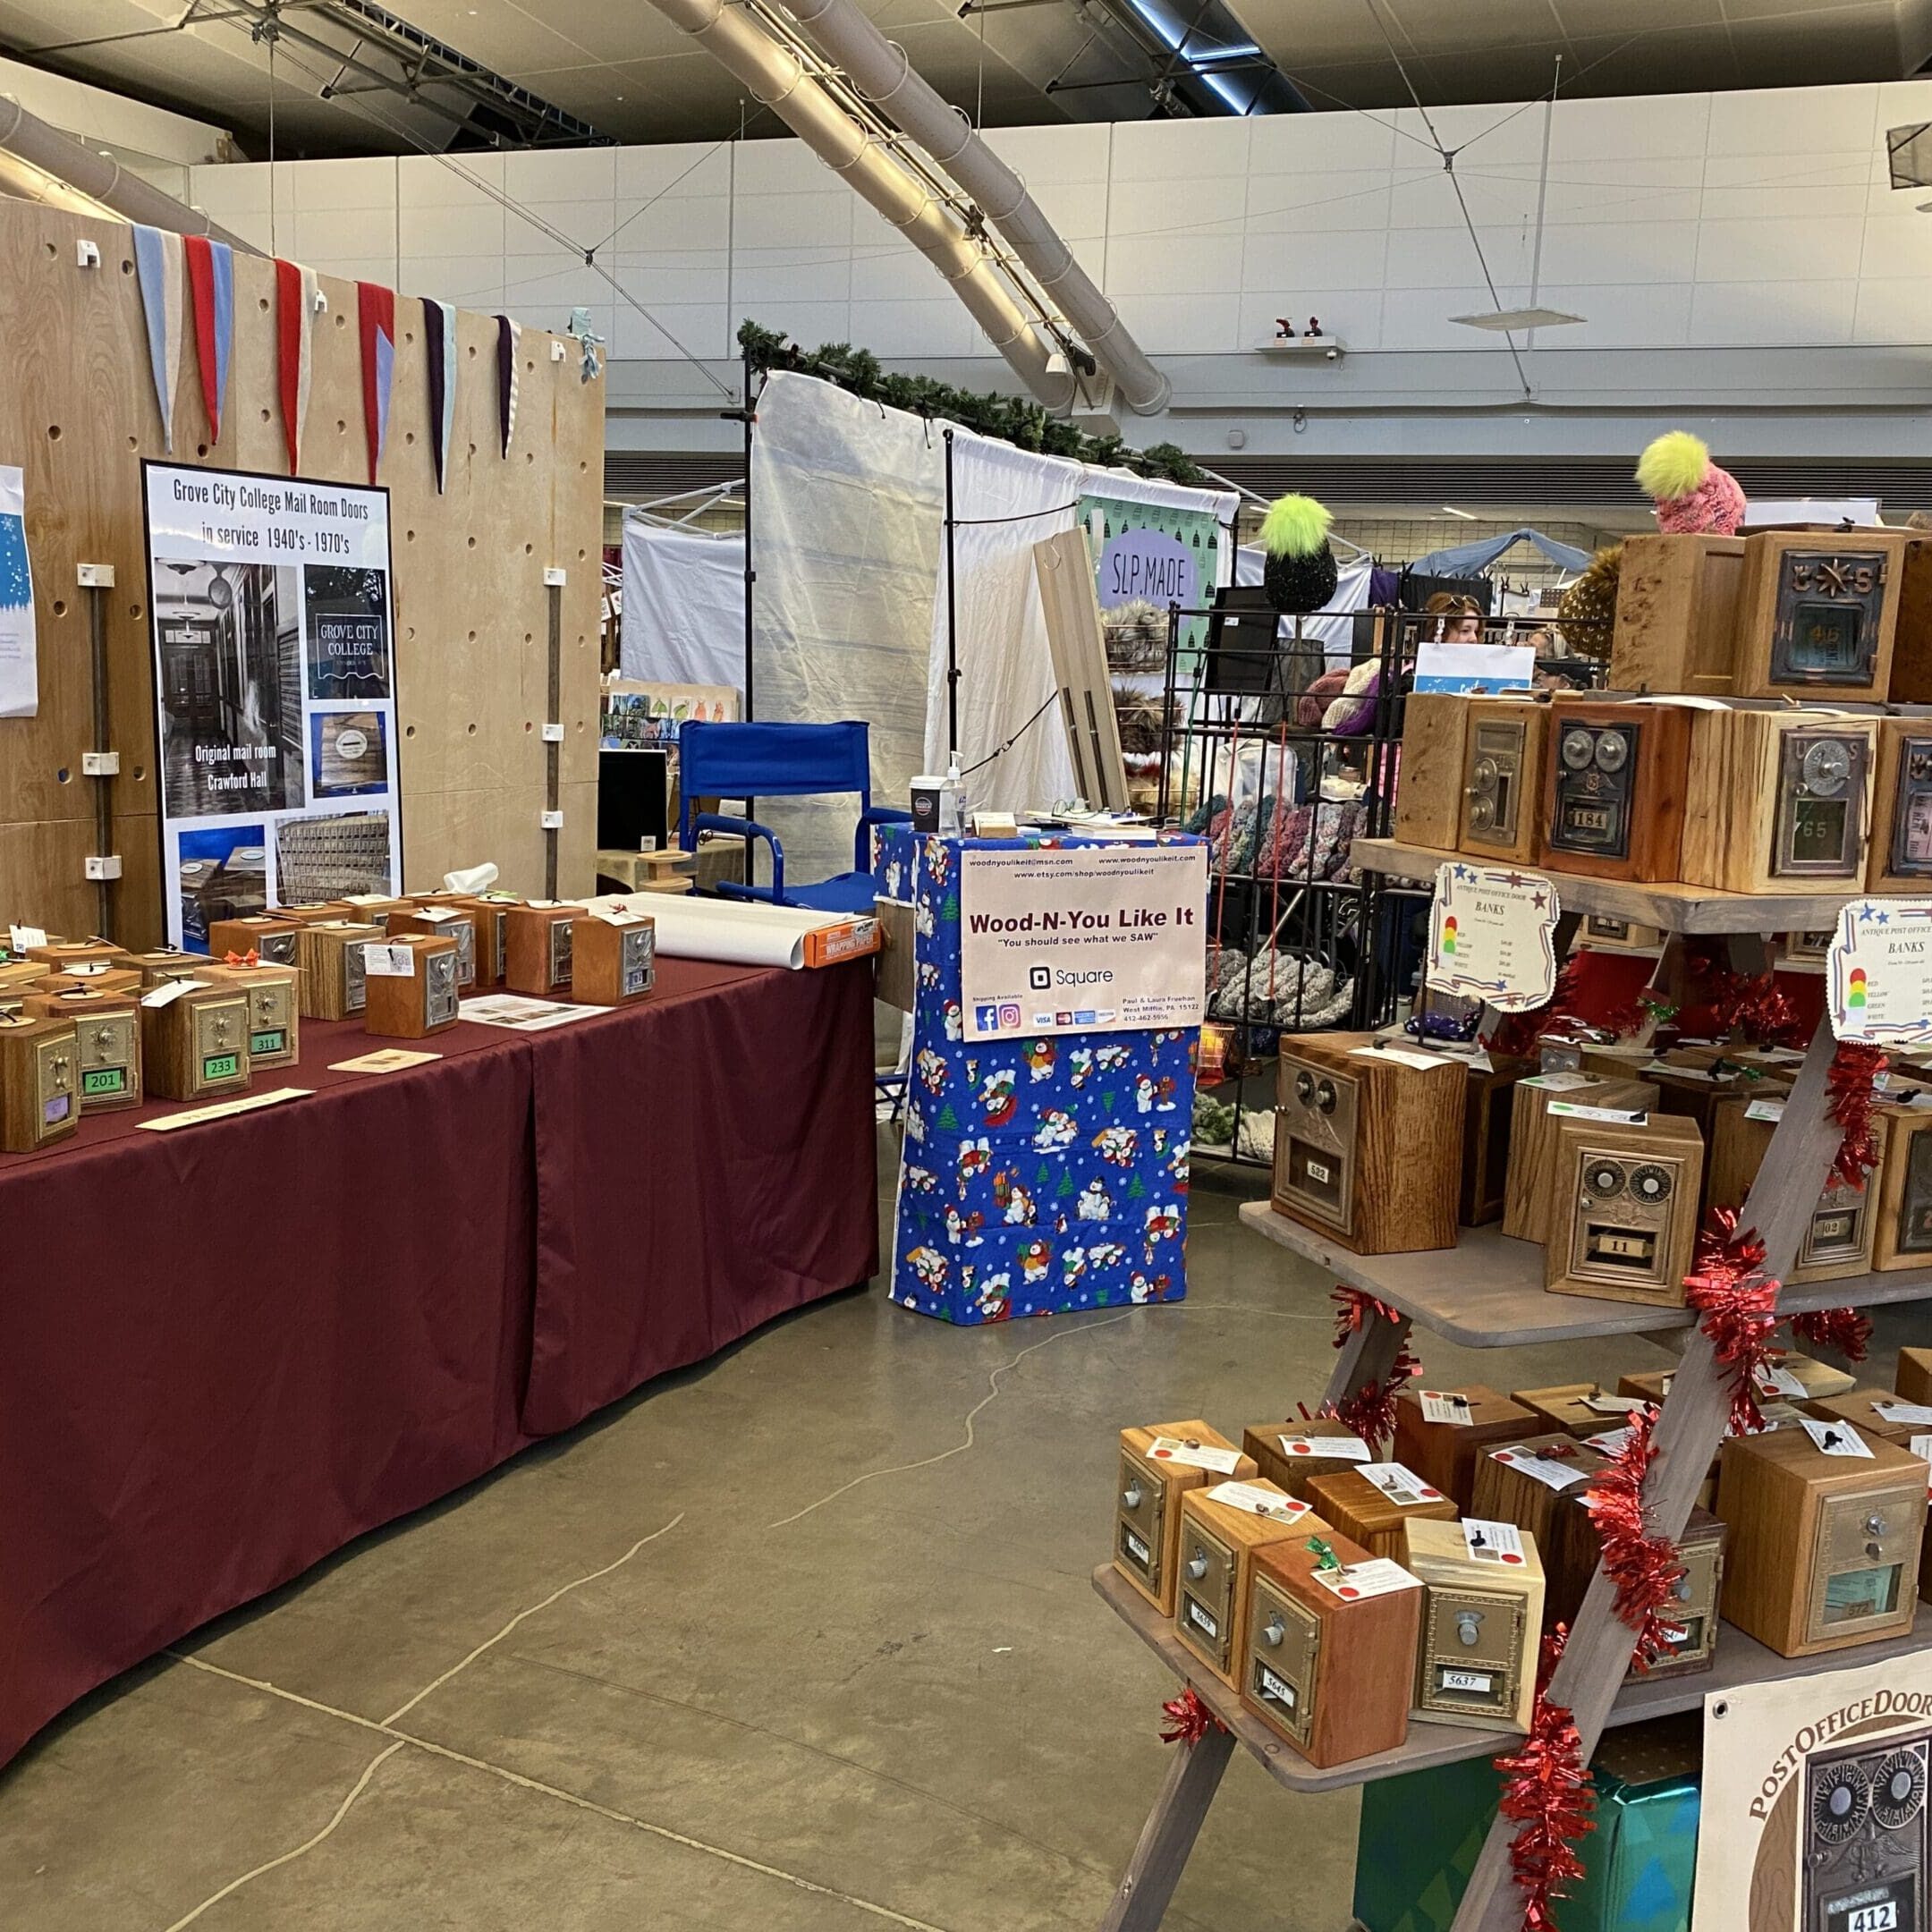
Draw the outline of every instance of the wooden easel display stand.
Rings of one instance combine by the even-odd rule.
[[[1657,1453],[1645,1489],[1650,1530],[1677,1540],[1724,1435],[1730,1406],[1729,1380],[1690,1311],[1544,1292],[1541,1250],[1489,1227],[1465,1228],[1453,1250],[1360,1257],[1257,1200],[1241,1208],[1242,1222],[1372,1297],[1377,1304],[1342,1348],[1325,1399],[1336,1402],[1387,1377],[1413,1324],[1465,1346],[1503,1348],[1636,1333],[1682,1352],[1654,1434]],[[1402,1747],[1322,1770],[1304,1761],[1191,1657],[1165,1621],[1107,1563],[1094,1572],[1095,1590],[1226,1727],[1175,1754],[1099,1932],[1151,1932],[1158,1927],[1236,1743],[1250,1750],[1279,1785],[1297,1792],[1331,1790],[1473,1758],[1496,1756],[1510,1743],[1492,1730],[1416,1723]],[[1548,1690],[1550,1701],[1571,1708],[1588,1758],[1606,1728],[1701,1707],[1707,1696],[1747,1684],[1875,1663],[1932,1645],[1932,1606],[1922,1605],[1908,1635],[1811,1657],[1785,1659],[1727,1626],[1712,1671],[1684,1676],[1625,1680],[1635,1639],[1613,1611],[1614,1589],[1598,1566]],[[1580,913],[1599,912],[1660,927],[1667,936],[1653,987],[1674,987],[1686,935],[1729,935],[1739,968],[1761,970],[1761,939],[1772,932],[1831,927],[1849,894],[1750,895],[1585,878],[1539,867],[1555,879],[1568,927]],[[1829,1116],[1827,1075],[1835,1047],[1827,1015],[1821,1019],[1740,1218],[1765,1241],[1767,1276],[1784,1282],[1838,1149],[1842,1130]],[[1454,1922],[1454,1932],[1519,1932],[1524,1909],[1508,1862],[1516,1825],[1499,1817],[1492,1826]],[[1871,1274],[1782,1289],[1778,1314],[1932,1299],[1932,1269]],[[1446,852],[1371,838],[1353,845],[1358,867],[1431,879]]]

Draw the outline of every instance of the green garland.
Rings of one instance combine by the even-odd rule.
[[[783,333],[767,330],[748,319],[741,323],[736,338],[756,370],[789,369],[819,377],[857,396],[924,417],[944,419],[1024,448],[1100,467],[1114,467],[1195,487],[1210,487],[1208,477],[1177,445],[1164,442],[1136,452],[1116,436],[1091,436],[1024,397],[992,392],[978,394],[926,377],[887,373],[870,352],[844,343],[826,344],[810,353],[792,345]]]

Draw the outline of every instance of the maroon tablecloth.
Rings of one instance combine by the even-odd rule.
[[[0,1763],[72,1699],[208,1619],[282,1583],[359,1534],[431,1502],[659,1373],[701,1359],[777,1313],[864,1280],[877,1269],[869,962],[803,974],[665,962],[653,1003],[533,1036],[462,1025],[426,1044],[444,1056],[422,1068],[381,1076],[335,1074],[327,1065],[378,1046],[353,1025],[305,1022],[302,1065],[258,1075],[256,1085],[315,1088],[311,1097],[165,1136],[135,1126],[169,1106],[90,1118],[65,1146],[0,1165]]]

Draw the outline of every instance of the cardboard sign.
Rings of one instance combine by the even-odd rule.
[[[1430,918],[1426,982],[1432,989],[1480,1000],[1500,1012],[1530,1011],[1547,1004],[1555,989],[1556,965],[1553,942],[1560,908],[1553,882],[1538,874],[1456,860],[1439,867]]]
[[[1205,1017],[1206,845],[1193,843],[1004,851],[965,849],[961,853],[959,901],[962,1022],[968,1042],[1061,1033],[1197,1028]]]
[[[1842,910],[1827,957],[1827,1007],[1835,1037],[1841,1040],[1885,1045],[1932,1041],[1932,902],[1862,899],[1849,902]]]

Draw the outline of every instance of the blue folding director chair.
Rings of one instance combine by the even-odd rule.
[[[768,886],[723,880],[716,888],[721,895],[818,911],[870,915],[875,894],[869,834],[876,824],[911,822],[910,811],[870,803],[869,725],[861,720],[828,724],[691,722],[680,730],[680,845],[694,852],[697,833],[716,831],[762,840],[769,848],[772,880]],[[692,810],[696,798],[756,799],[837,794],[855,792],[860,800],[852,870],[807,885],[786,880],[783,844],[769,828],[746,818]]]

